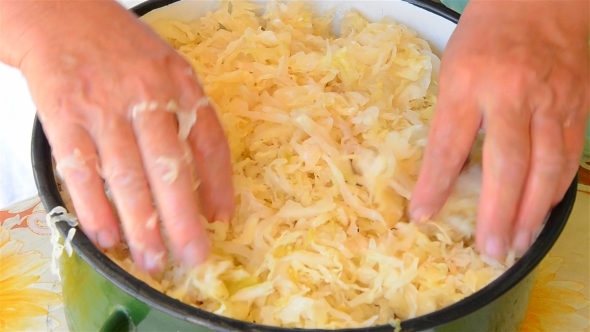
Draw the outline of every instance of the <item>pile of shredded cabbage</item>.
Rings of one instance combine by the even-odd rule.
[[[127,270],[161,292],[208,311],[241,320],[274,326],[336,329],[386,324],[430,313],[451,304],[479,290],[505,271],[514,262],[514,256],[500,263],[479,255],[474,246],[474,225],[481,179],[477,146],[471,165],[464,171],[442,213],[421,225],[409,221],[404,212],[416,181],[436,98],[438,60],[427,43],[406,27],[389,20],[371,24],[355,11],[347,11],[340,27],[340,37],[332,35],[332,16],[314,17],[306,2],[268,3],[263,15],[256,15],[257,6],[244,1],[222,2],[219,9],[192,23],[162,20],[152,23],[153,28],[191,62],[224,125],[231,150],[238,207],[232,224],[216,222],[207,225],[214,246],[208,262],[189,271],[172,261],[162,278],[153,278],[136,270],[124,245],[107,254]]]

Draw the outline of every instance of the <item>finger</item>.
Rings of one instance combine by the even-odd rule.
[[[173,251],[180,261],[190,266],[203,262],[208,254],[209,246],[197,205],[191,177],[190,166],[178,135],[176,116],[158,105],[155,111],[137,113],[134,119],[134,130],[137,137],[144,165],[148,176],[148,180],[157,204],[158,210],[171,244]]]
[[[584,146],[584,138],[588,121],[588,112],[583,109],[572,111],[576,116],[568,117],[565,121],[563,132],[565,155],[566,159],[563,174],[559,185],[552,200],[552,206],[557,205],[561,200],[570,186],[580,166],[580,160]],[[586,105],[586,110],[588,109]]]
[[[96,138],[102,162],[103,174],[111,190],[119,215],[126,239],[135,262],[138,267],[152,273],[162,272],[166,262],[166,248],[161,236],[157,213],[152,203],[153,201],[150,189],[143,167],[142,161],[133,131],[127,120],[121,117],[114,117],[108,122],[108,126]]]
[[[215,112],[211,106],[206,106],[200,110],[200,119],[195,128],[189,137],[195,158],[197,170],[200,178],[199,195],[202,204],[205,208],[207,221],[230,221],[233,217],[235,206],[235,201],[232,174],[232,167],[229,149],[226,138],[221,128]],[[205,132],[208,127],[208,133]]]
[[[549,210],[556,191],[560,182],[565,163],[564,150],[562,124],[547,112],[543,113],[534,114],[531,124],[531,163],[513,233],[512,246],[520,255],[527,251]]]
[[[530,145],[529,126],[529,114],[522,114],[523,108],[513,104],[511,109],[501,110],[496,107],[491,107],[485,111],[486,123],[486,135],[483,148],[483,178],[476,229],[476,240],[478,248],[481,252],[491,257],[498,259],[503,257],[509,244],[509,237],[521,197],[529,166]],[[507,106],[511,103],[502,103]]]
[[[101,248],[108,249],[113,247],[120,242],[120,234],[117,220],[105,193],[103,181],[99,173],[99,161],[95,147],[89,135],[83,128],[73,125],[53,125],[46,122],[45,126],[57,164],[57,171],[65,181],[76,211],[82,229],[89,239]]]
[[[198,118],[188,138],[192,149],[198,178],[198,191],[204,215],[208,221],[228,221],[232,219],[235,207],[235,201],[232,177],[232,166],[228,143],[221,124],[213,107],[204,95],[203,90],[198,85],[194,79],[183,86],[191,88],[185,90],[180,104],[184,104],[183,108],[197,110]]]
[[[423,165],[409,205],[409,212],[412,220],[419,221],[426,220],[438,213],[446,201],[458,176],[466,162],[481,123],[481,116],[475,103],[453,99],[452,95],[445,95],[441,89],[441,94],[432,123],[423,160]]]

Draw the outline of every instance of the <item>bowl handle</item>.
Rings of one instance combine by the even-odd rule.
[[[131,332],[136,330],[132,320],[129,316],[127,312],[122,308],[116,308],[113,312],[107,319],[103,325],[98,332]]]

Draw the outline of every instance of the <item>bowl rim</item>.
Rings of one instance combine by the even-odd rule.
[[[435,328],[463,318],[492,303],[514,287],[534,270],[556,242],[565,226],[573,208],[577,191],[577,177],[576,175],[561,202],[552,209],[539,236],[525,255],[502,275],[477,292],[449,306],[431,313],[401,322],[402,331],[418,331]],[[155,309],[178,319],[216,331],[287,332],[295,330],[310,332],[331,331],[324,329],[316,329],[284,328],[254,324],[225,317],[202,310],[172,298],[154,289],[125,271],[100,251],[79,228],[71,246],[78,255],[104,278],[133,298]],[[36,115],[32,133],[31,156],[34,176],[39,195],[47,213],[58,206],[66,206],[59,192],[52,164],[52,151],[38,117]],[[460,15],[440,4],[427,0],[402,0],[422,9],[443,17],[454,23],[458,22]],[[140,17],[153,10],[173,3],[180,0],[149,0],[129,9]],[[338,330],[345,332],[383,332],[392,330],[391,325],[381,325],[368,328],[352,328]],[[66,222],[58,222],[57,227],[64,237],[70,228]]]

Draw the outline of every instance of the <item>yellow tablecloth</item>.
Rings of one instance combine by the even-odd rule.
[[[68,331],[63,311],[60,282],[50,273],[51,246],[49,242],[49,230],[45,222],[45,212],[39,198],[35,197],[0,211],[0,331]],[[590,158],[584,158],[580,164],[578,194],[577,200],[571,217],[561,237],[542,263],[532,295],[531,302],[522,332],[537,331],[560,332],[589,331],[589,300],[590,256],[589,252],[590,236]]]

